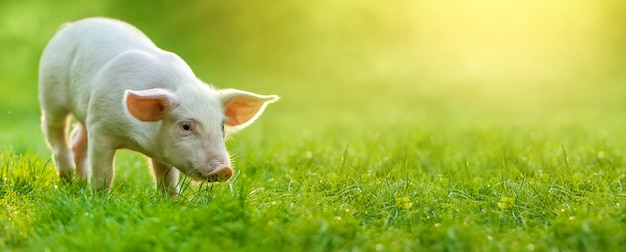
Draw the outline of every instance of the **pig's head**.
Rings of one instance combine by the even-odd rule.
[[[265,96],[233,89],[215,90],[204,86],[197,88],[186,88],[173,91],[159,88],[135,91],[129,90],[125,91],[124,105],[128,114],[143,123],[150,124],[150,129],[143,133],[143,140],[137,139],[141,148],[154,159],[173,166],[194,179],[205,181],[226,181],[234,174],[231,167],[230,158],[224,144],[226,134],[235,132],[246,127],[259,117],[268,104],[277,100],[278,96],[273,95]]]

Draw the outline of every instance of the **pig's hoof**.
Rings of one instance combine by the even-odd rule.
[[[73,181],[73,174],[71,172],[69,173],[66,172],[62,173],[60,171],[59,175],[61,182],[67,184],[71,184]]]

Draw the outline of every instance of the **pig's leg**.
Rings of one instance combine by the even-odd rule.
[[[157,161],[153,159],[151,159],[152,166],[154,171],[157,187],[160,192],[164,194],[166,193],[173,197],[177,196],[179,192],[178,181],[179,171],[175,168],[169,165],[164,164]]]
[[[115,175],[114,168],[115,145],[107,137],[99,136],[98,137],[93,130],[89,132],[87,141],[88,151],[89,168],[92,173],[92,183],[94,183],[98,192],[107,191],[110,189]]]
[[[77,123],[74,128],[71,134],[71,140],[72,150],[74,155],[74,159],[76,166],[76,175],[79,179],[86,180],[89,172],[88,167],[87,142],[88,144],[87,132],[85,128],[81,123]]]
[[[60,112],[55,112],[44,109],[42,117],[42,128],[47,142],[53,153],[53,160],[56,166],[61,179],[67,181],[71,181],[73,172],[75,168],[72,156],[72,153],[69,148],[67,142],[67,135],[69,115],[66,111]]]

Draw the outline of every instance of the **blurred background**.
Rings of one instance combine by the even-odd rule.
[[[394,1],[344,0],[307,1],[281,0],[268,2],[247,0],[226,1],[82,0],[73,1],[19,0],[0,0],[0,144],[9,144],[19,150],[46,151],[39,127],[39,111],[37,99],[37,70],[40,53],[62,23],[90,16],[106,16],[124,20],[137,26],[162,48],[176,53],[186,60],[201,79],[218,87],[232,87],[264,94],[279,94],[283,99],[269,108],[259,123],[259,129],[287,129],[312,135],[332,129],[348,132],[356,129],[399,130],[409,131],[422,127],[462,127],[466,125],[500,125],[589,124],[593,127],[605,124],[624,124],[626,106],[626,2],[618,0],[538,0],[516,1],[492,0],[400,0]]]

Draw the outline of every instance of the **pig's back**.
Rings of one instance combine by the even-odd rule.
[[[114,58],[125,52],[135,50],[149,52],[160,51],[149,38],[132,25],[116,20],[105,18],[88,18],[63,25],[45,48],[41,58],[39,75],[40,81],[39,88],[40,96],[45,95],[44,100],[56,99],[53,97],[63,97],[50,103],[62,103],[65,108],[76,116],[79,120],[84,118],[92,91],[95,79],[100,71]]]
[[[64,25],[49,43],[43,53],[41,61],[42,67],[55,67],[62,68],[55,72],[65,72],[70,79],[67,81],[83,81],[92,77],[109,62],[121,53],[131,50],[153,51],[158,49],[151,40],[140,31],[134,27],[126,23],[116,20],[105,18],[88,18]]]

